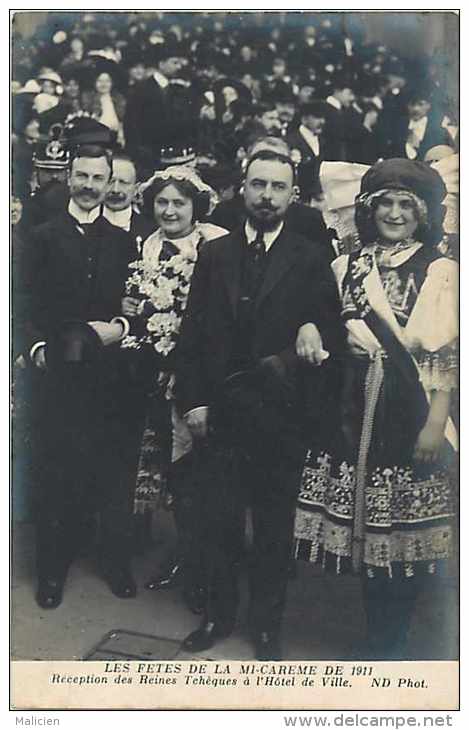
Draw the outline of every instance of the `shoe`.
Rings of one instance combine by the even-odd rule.
[[[256,659],[260,661],[278,661],[282,660],[282,653],[278,634],[269,632],[261,632],[255,635],[254,640],[255,651]]]
[[[39,606],[44,609],[51,609],[56,608],[61,604],[63,596],[64,580],[57,578],[49,578],[47,579],[39,579],[38,588],[36,596],[36,600]]]
[[[233,627],[229,628],[222,627],[221,625],[214,622],[206,621],[200,628],[188,635],[182,643],[182,647],[185,651],[192,652],[200,652],[212,648],[218,639],[226,638],[228,636],[232,633]]]
[[[165,571],[160,575],[152,578],[143,586],[148,590],[157,590],[171,588],[180,585],[183,572],[183,567],[182,562],[174,563]]]
[[[129,566],[125,565],[109,569],[106,573],[106,577],[112,592],[116,596],[120,598],[134,598],[137,593],[137,587]]]
[[[187,606],[195,615],[202,615],[206,609],[207,599],[207,593],[206,589],[200,586],[195,586],[188,590],[185,590],[183,595]]]

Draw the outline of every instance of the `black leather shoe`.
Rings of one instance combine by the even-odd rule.
[[[173,564],[161,574],[150,579],[144,586],[148,590],[157,590],[175,587],[181,584],[183,570],[183,566],[181,562],[177,562]]]
[[[57,578],[50,578],[46,579],[39,579],[38,588],[36,596],[36,600],[39,606],[44,609],[52,609],[58,607],[62,601],[64,584],[64,580]]]
[[[206,609],[207,599],[207,593],[206,589],[200,586],[196,586],[184,591],[184,599],[189,609],[196,615],[202,615]]]
[[[116,596],[120,598],[134,598],[137,593],[137,587],[129,566],[125,565],[106,570],[106,577],[112,592]]]
[[[182,647],[185,651],[192,652],[200,652],[212,648],[218,639],[225,638],[231,634],[233,629],[232,627],[228,628],[222,626],[214,622],[205,622],[200,628],[188,635],[182,643]]]
[[[256,659],[260,661],[280,661],[282,658],[282,653],[278,634],[269,632],[260,632],[254,636],[254,642]]]

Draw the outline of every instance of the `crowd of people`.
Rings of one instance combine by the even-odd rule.
[[[455,506],[454,453],[458,444],[453,420],[457,377],[457,237],[444,228],[449,189],[434,166],[442,159],[456,159],[458,140],[457,109],[444,58],[405,59],[386,46],[370,43],[358,15],[339,13],[133,13],[66,13],[38,28],[27,41],[14,33],[12,179],[14,360],[22,390],[35,510],[39,607],[53,609],[61,604],[69,565],[84,546],[97,514],[101,570],[117,598],[134,598],[138,590],[132,572],[136,533],[163,502],[172,509],[178,541],[170,562],[145,584],[151,591],[182,584],[184,601],[203,622],[183,643],[190,653],[207,649],[233,631],[237,620],[239,571],[249,569],[249,624],[257,660],[281,659],[281,623],[294,559],[318,562],[338,573],[350,570],[361,576],[368,634],[358,656],[374,659],[404,658],[411,615],[420,590],[452,559]],[[322,163],[364,165],[354,200],[353,246],[327,224],[328,201]],[[251,515],[252,544],[246,549],[246,509]]]

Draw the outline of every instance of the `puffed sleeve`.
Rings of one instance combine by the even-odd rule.
[[[458,342],[458,266],[456,262],[441,256],[429,266],[427,275],[405,330],[406,339],[417,361],[420,370],[422,383],[426,391],[439,390],[449,391],[457,388]]]

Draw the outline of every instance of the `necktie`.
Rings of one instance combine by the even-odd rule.
[[[258,231],[255,239],[250,246],[250,249],[252,249],[252,259],[253,263],[257,266],[262,263],[265,257],[266,253],[266,248],[264,238],[262,232]]]
[[[248,246],[247,267],[247,286],[250,297],[254,298],[256,295],[260,285],[263,273],[266,254],[266,248],[262,232],[258,230],[255,240]]]

